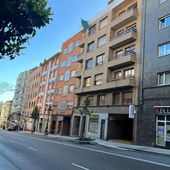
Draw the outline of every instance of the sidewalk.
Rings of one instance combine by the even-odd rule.
[[[170,149],[168,150],[169,149],[164,149],[153,147],[142,146],[136,145],[128,144],[113,142],[106,141],[100,140],[95,140],[96,144],[103,146],[110,147],[110,148],[114,148],[122,150],[126,150],[142,152],[146,153],[157,154],[165,156],[169,156],[170,158]],[[57,138],[63,140],[72,141],[76,141],[77,137],[71,137],[67,136],[55,135],[49,134],[47,137],[53,138]],[[23,131],[19,131],[20,133],[24,133],[31,134],[31,132]],[[44,135],[43,133],[39,133],[36,132],[32,134],[39,135]]]

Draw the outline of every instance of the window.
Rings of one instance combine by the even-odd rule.
[[[57,56],[56,61],[56,65],[60,64],[59,63],[59,58]]]
[[[69,93],[73,93],[73,92],[75,85],[71,85],[70,87],[69,85]]]
[[[69,46],[68,53],[69,55],[73,50],[73,44],[72,42]]]
[[[96,63],[97,61],[96,65],[100,65],[104,63],[105,54],[104,54],[97,56],[97,58]]]
[[[85,78],[85,87],[89,87],[91,83],[91,77],[87,78]]]
[[[95,25],[89,28],[89,35],[93,35],[91,34],[95,33],[95,28],[96,26]]]
[[[87,51],[89,52],[94,50],[94,42],[92,42],[88,44],[88,50]]]
[[[98,39],[98,47],[102,46],[102,45],[106,44],[106,35],[103,36]]]
[[[67,59],[67,63],[66,67],[70,67],[71,65],[71,57],[70,57],[68,58]]]
[[[59,77],[59,81],[62,81],[64,77],[64,75],[60,75]]]
[[[72,101],[68,101],[67,104],[67,109],[72,109],[73,107],[73,102]]]
[[[57,70],[55,70],[55,76],[57,76]]]
[[[89,59],[91,60],[87,60],[86,67],[86,69],[88,69],[92,68],[93,60],[94,59]]]
[[[103,78],[103,74],[98,74],[100,75],[96,75],[95,78],[95,85],[98,85],[102,84]]]
[[[131,105],[132,103],[132,97],[133,93],[131,92],[127,92],[123,93],[123,105]]]
[[[55,109],[59,109],[60,105],[60,102],[56,102],[55,107]]]
[[[119,31],[118,30],[117,35],[120,35],[124,33],[124,29]]]
[[[160,4],[166,2],[168,0],[160,0]]]
[[[170,15],[169,15],[165,17],[160,19],[159,22],[159,29],[162,29],[166,27],[170,26]]]
[[[54,99],[54,94],[51,94],[51,101],[55,100]]]
[[[52,87],[52,83],[49,84],[49,89],[53,88]]]
[[[131,52],[129,53],[135,53],[136,52],[135,45],[128,47],[125,49],[126,54],[127,53]]]
[[[134,69],[127,69],[129,70],[125,70],[124,73],[125,77],[133,77],[134,75]]]
[[[119,93],[115,93],[114,95],[113,93],[113,105],[119,105],[120,99],[120,94]]]
[[[82,97],[79,97],[78,100],[78,106],[82,106]]]
[[[76,62],[77,60],[77,56],[79,55],[74,55],[76,56],[73,56],[72,62]]]
[[[62,62],[61,63],[60,69],[61,68],[65,67],[65,61],[64,61]]]
[[[137,2],[127,8],[127,10],[133,9],[137,9]]]
[[[62,101],[61,108],[61,112],[65,112],[65,107],[66,101]]]
[[[71,73],[71,77],[75,77],[76,71],[77,70],[72,70]]]
[[[159,56],[162,56],[170,54],[170,43],[168,43],[166,44],[160,45],[159,48]]]
[[[52,67],[54,67],[55,63],[54,59],[52,62]]]
[[[127,27],[126,30],[136,29],[136,24],[134,24],[132,25]]]
[[[121,79],[121,71],[117,71],[119,72],[115,72],[115,79],[118,80],[116,79]]]
[[[51,72],[51,77],[50,75],[51,79],[53,76],[53,72]]]
[[[95,118],[90,118],[89,121],[89,126],[88,131],[92,133],[98,133],[98,118],[96,119],[97,118],[93,119]]]
[[[116,54],[116,59],[121,58],[123,54],[123,50],[119,51],[117,51]]]
[[[49,102],[49,100],[50,96],[48,94],[47,98],[47,102]]]
[[[66,54],[67,52],[67,48],[63,50],[63,54]]]
[[[98,105],[104,105],[106,100],[106,95],[99,95],[98,98]]]
[[[64,79],[65,83],[67,81],[69,81],[70,73],[70,71],[67,71],[65,74],[65,81]]]
[[[79,41],[76,41],[75,44],[75,48],[79,46]]]
[[[68,88],[67,84],[66,86],[63,87],[63,96],[67,96]]]
[[[108,17],[104,18],[104,19],[100,21],[100,29],[106,26],[108,22]]]
[[[56,82],[53,82],[52,84],[52,88],[55,89]]]
[[[164,73],[158,74],[158,81],[159,79],[158,85],[163,85],[170,84],[170,72],[166,72],[168,73]]]
[[[57,95],[61,95],[62,89],[63,88],[58,88],[57,91]]]
[[[93,105],[93,101],[94,97],[93,96],[89,96],[90,103],[91,107]]]

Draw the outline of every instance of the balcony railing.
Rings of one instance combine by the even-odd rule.
[[[133,8],[132,8],[128,10],[125,11],[119,15],[112,19],[112,23],[113,22],[124,15],[126,15],[133,10],[137,10],[135,11],[139,10],[135,7]]]
[[[118,59],[131,55],[135,56],[136,54],[137,53],[133,51],[129,51],[125,53],[123,53],[123,54],[112,57],[111,57],[107,60],[110,61]]]
[[[134,79],[134,76],[133,75],[130,75],[126,76],[121,76],[117,78],[109,78],[108,77],[107,82],[111,82],[118,81],[126,79]]]
[[[110,42],[111,41],[118,38],[131,32],[137,32],[137,29],[135,28],[130,28],[132,29],[128,29],[119,34],[114,36],[110,38]]]

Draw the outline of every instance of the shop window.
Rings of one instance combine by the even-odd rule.
[[[122,95],[123,99],[123,105],[131,105],[132,103],[133,93],[131,92],[127,92],[123,93],[123,97]]]
[[[92,133],[98,133],[98,119],[96,119],[90,118],[89,121],[89,127],[88,131]]]

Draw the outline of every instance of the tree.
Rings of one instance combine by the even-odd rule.
[[[37,29],[40,29],[45,26],[53,19],[49,17],[54,14],[51,13],[51,7],[47,8],[47,0],[0,0],[0,59],[4,59],[8,55],[11,60],[18,56],[22,55],[20,54],[21,50],[26,48],[22,45],[28,42],[29,44],[29,40],[33,38],[36,34]]]
[[[39,117],[39,111],[37,106],[36,105],[31,115],[31,117],[33,120],[33,121],[32,134],[34,131],[34,130],[36,119],[40,118]]]
[[[88,107],[91,103],[91,101],[89,99],[89,95],[86,95],[86,96],[83,101],[82,106],[83,104],[83,108],[81,109],[79,109],[80,114],[83,116],[85,116],[85,124],[83,125],[82,123],[82,126],[86,126],[87,115],[88,116],[90,116],[91,113],[90,112],[88,109]],[[83,138],[83,134],[82,132],[80,137]],[[86,132],[85,133],[86,135]]]

